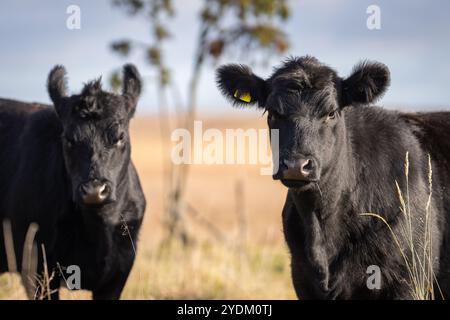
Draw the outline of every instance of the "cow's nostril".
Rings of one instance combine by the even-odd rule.
[[[88,192],[87,188],[85,184],[81,184],[79,187],[80,194],[83,195],[83,196],[87,194]]]
[[[106,184],[104,184],[100,187],[99,192],[99,194],[102,196],[106,196],[108,192]]]
[[[308,170],[312,169],[312,162],[309,158],[303,166],[303,169]]]
[[[306,159],[301,162],[301,170],[302,174],[307,175],[309,175],[314,169],[314,165],[312,160],[310,159]]]
[[[98,192],[99,199],[103,202],[106,198],[108,198],[110,192],[108,186],[105,184],[103,184],[100,188]]]

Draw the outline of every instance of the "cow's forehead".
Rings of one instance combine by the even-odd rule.
[[[337,78],[337,73],[329,67],[325,65],[314,63],[301,63],[301,60],[286,63],[281,67],[275,70],[275,71],[269,79],[270,85],[273,87],[283,87],[295,89],[312,90],[319,90],[326,89],[327,86],[333,86]]]
[[[67,132],[69,132],[78,137],[101,135],[114,130],[117,130],[124,127],[125,120],[120,118],[112,117],[101,119],[74,119],[68,123],[66,123],[65,130]]]
[[[127,109],[125,98],[121,95],[101,90],[87,90],[93,86],[89,82],[80,94],[71,96],[68,107],[70,110],[68,113],[68,122],[72,122],[78,119],[87,119],[94,118],[98,119],[115,118],[113,117],[122,118],[126,117]]]
[[[268,80],[270,91],[266,108],[276,110],[281,113],[289,113],[297,111],[320,112],[324,109],[328,109],[336,96],[336,83],[340,80],[336,72],[331,68],[321,63],[316,58],[305,56],[307,57],[293,58],[286,61],[279,67],[275,69],[272,75]],[[306,106],[309,110],[299,110]]]
[[[335,107],[337,96],[337,92],[335,86],[331,83],[319,89],[306,87],[295,84],[295,80],[291,79],[290,78],[291,84],[274,85],[267,100],[267,109],[276,111],[282,114],[305,113],[319,114]]]

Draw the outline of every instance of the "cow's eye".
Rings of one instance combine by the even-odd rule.
[[[125,140],[125,134],[126,133],[122,132],[114,138],[113,143],[114,145],[119,147],[123,145]]]
[[[331,111],[333,112],[330,112],[327,116],[328,119],[335,119],[336,115],[336,111]]]

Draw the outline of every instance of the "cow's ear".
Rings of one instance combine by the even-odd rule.
[[[128,112],[130,119],[134,115],[136,108],[137,103],[141,92],[142,86],[142,81],[138,69],[132,64],[126,64],[123,68],[123,85],[122,94],[126,101]]]
[[[364,61],[355,66],[351,75],[343,81],[342,90],[342,98],[343,106],[346,106],[354,104],[365,104],[374,102],[383,96],[390,84],[390,73],[388,67],[381,63]]]
[[[61,116],[63,112],[64,100],[67,96],[67,73],[65,68],[61,65],[56,65],[50,72],[48,77],[47,84],[47,89],[50,97],[59,116]]]
[[[229,99],[235,105],[241,106],[258,104],[261,108],[264,106],[267,96],[266,81],[254,74],[248,66],[232,64],[222,66],[217,70],[216,77],[217,84],[223,95]]]

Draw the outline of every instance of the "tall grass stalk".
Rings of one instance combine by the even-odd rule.
[[[423,221],[423,217],[419,217],[420,222],[423,223],[423,250],[416,246],[414,239],[414,227],[413,216],[411,212],[409,180],[409,154],[407,151],[405,159],[405,167],[404,171],[406,180],[406,194],[403,193],[398,182],[395,181],[398,196],[400,203],[400,210],[405,219],[404,224],[400,224],[401,228],[399,236],[396,234],[386,219],[380,215],[375,213],[363,213],[362,216],[370,216],[381,220],[388,228],[399,250],[407,268],[409,280],[407,279],[411,289],[411,297],[415,300],[426,300],[435,299],[435,290],[434,285],[436,284],[441,296],[442,296],[433,268],[433,252],[431,215],[432,185],[432,167],[430,154],[428,157],[428,197],[425,209],[425,221]],[[402,245],[404,242],[406,246]]]

